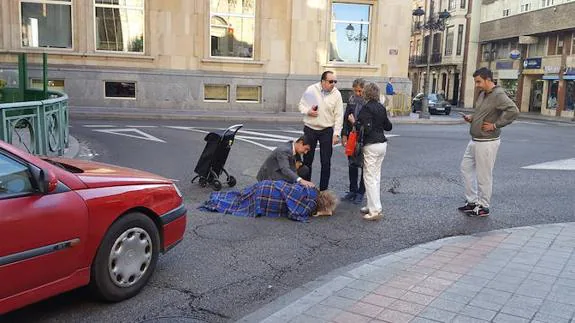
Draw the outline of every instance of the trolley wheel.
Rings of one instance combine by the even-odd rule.
[[[200,177],[199,179],[199,183],[200,187],[204,187],[203,188],[207,186],[208,182],[207,184],[207,179],[203,177]]]
[[[222,183],[217,179],[216,179],[212,182],[213,188],[216,191],[220,191],[222,188]]]
[[[234,187],[237,183],[236,179],[234,178],[236,177],[230,176],[229,177],[227,183],[229,186],[230,187]]]

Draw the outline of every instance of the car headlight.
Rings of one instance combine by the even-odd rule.
[[[173,186],[179,197],[182,198],[183,196],[181,192],[175,183],[173,183]]]

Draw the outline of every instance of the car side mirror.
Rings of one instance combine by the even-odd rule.
[[[38,182],[39,188],[42,193],[47,194],[55,191],[57,187],[58,183],[57,177],[56,176],[52,171],[45,169],[41,169],[38,178]]]

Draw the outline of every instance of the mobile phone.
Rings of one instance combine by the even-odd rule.
[[[462,116],[465,117],[467,114],[463,112],[459,112],[459,110],[457,113]]]

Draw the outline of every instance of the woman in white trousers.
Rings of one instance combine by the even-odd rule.
[[[386,109],[380,102],[380,88],[374,83],[368,83],[364,88],[364,97],[367,102],[362,109],[358,117],[358,121],[363,129],[363,147],[362,151],[364,156],[363,176],[366,189],[367,205],[360,210],[364,213],[363,218],[367,220],[377,220],[383,217],[381,201],[381,168],[387,149],[387,139],[383,131],[392,131],[392,124],[388,118]]]

